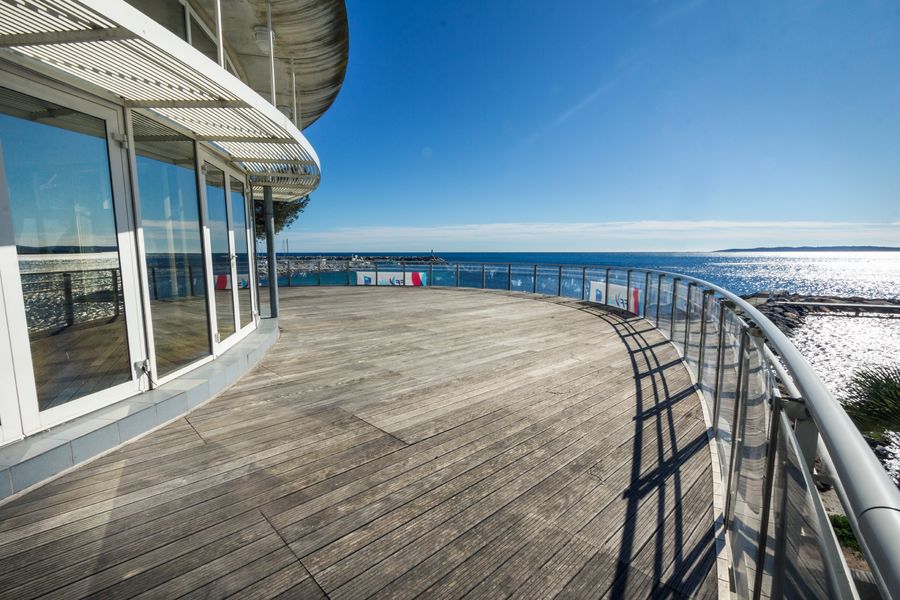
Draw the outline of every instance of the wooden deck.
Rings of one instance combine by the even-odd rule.
[[[283,289],[281,339],[262,364],[224,394],[188,416],[0,508],[0,598],[219,598],[379,598],[710,597],[716,596],[710,455],[698,397],[672,346],[643,320],[621,318],[573,301],[482,291],[353,287]]]

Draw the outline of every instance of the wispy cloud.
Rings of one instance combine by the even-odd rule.
[[[561,223],[493,223],[433,226],[387,226],[381,225],[335,228],[324,230],[293,230],[283,235],[290,240],[290,248],[302,251],[422,251],[433,249],[445,251],[620,251],[713,250],[728,247],[774,245],[900,245],[900,224],[891,223],[805,221],[731,221],[725,220],[681,221],[644,220],[636,221]]]

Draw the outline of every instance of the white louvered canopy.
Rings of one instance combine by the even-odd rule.
[[[320,179],[320,162],[314,150],[302,134],[285,115],[242,82],[159,24],[121,0],[1,0],[0,5],[0,48],[53,67],[70,76],[119,96],[126,106],[146,111],[191,133],[199,140],[214,144],[249,174],[255,196],[261,199],[262,185],[272,185],[274,199],[285,201],[301,197],[316,189]]]

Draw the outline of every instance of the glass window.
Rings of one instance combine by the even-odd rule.
[[[12,221],[16,241],[39,407],[42,411],[132,379],[132,371],[128,348],[116,222],[112,191],[105,121],[64,107],[0,88],[0,150],[3,154]]]
[[[244,184],[232,176],[230,180],[232,208],[232,231],[235,248],[237,276],[236,283],[238,294],[240,318],[240,324],[242,328],[252,321],[252,300],[250,286],[252,282],[250,263],[249,246],[247,240],[246,198],[244,192]]]
[[[205,292],[206,277],[202,249],[194,149],[192,141],[138,113],[133,113],[133,124],[138,182],[155,353],[157,376],[163,376],[210,354],[208,314]]]
[[[229,242],[225,185],[225,177],[224,172],[206,163],[206,192],[208,223],[210,234],[210,249],[212,257],[217,327],[220,341],[235,332],[234,311],[231,276],[231,259]]]
[[[200,26],[193,15],[190,17],[191,35],[191,45],[214,62],[218,62],[218,51],[216,43],[212,37]]]

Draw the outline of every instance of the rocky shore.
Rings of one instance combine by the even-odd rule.
[[[777,292],[772,294],[767,293],[755,294],[744,297],[788,336],[793,336],[796,330],[804,325],[806,316],[812,313],[818,314],[829,313],[848,313],[847,308],[839,306],[829,307],[828,304],[851,304],[875,306],[882,305],[894,305],[900,307],[900,300],[892,299],[875,299],[859,297],[814,296]],[[786,303],[807,303],[805,304],[788,304]]]

